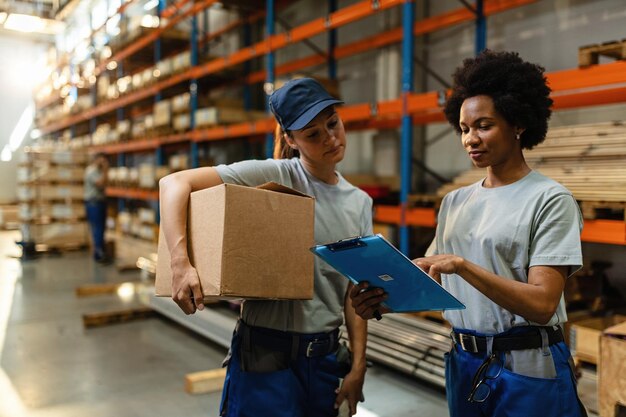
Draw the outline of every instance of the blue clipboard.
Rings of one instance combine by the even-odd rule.
[[[354,283],[357,284],[363,281],[368,281],[370,287],[382,288],[388,294],[388,298],[383,304],[394,312],[437,311],[455,309],[466,309],[464,305],[385,239],[381,234],[369,236],[352,238],[324,245],[316,245],[310,250]]]

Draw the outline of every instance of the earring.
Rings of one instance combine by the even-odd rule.
[[[518,140],[518,142],[521,138],[521,133],[517,132],[516,135],[516,140]]]

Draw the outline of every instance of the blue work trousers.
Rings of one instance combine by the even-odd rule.
[[[87,219],[89,223],[94,249],[93,257],[97,260],[102,260],[105,256],[104,237],[106,222],[106,201],[102,200],[89,200],[85,202]]]
[[[323,356],[311,357],[300,355],[285,369],[269,372],[246,372],[241,369],[240,347],[242,339],[236,331],[231,344],[231,352],[219,415],[229,417],[337,417],[337,410],[333,408],[336,397],[335,389],[339,388],[341,369],[335,352]],[[311,341],[317,336],[311,334]]]
[[[504,367],[495,379],[490,379],[483,382],[489,385],[490,393],[483,402],[469,402],[468,396],[472,389],[473,378],[478,369],[487,358],[486,352],[474,353],[466,352],[456,345],[445,355],[447,400],[451,417],[545,417],[549,416],[570,417],[582,417],[586,415],[577,395],[575,377],[570,362],[570,351],[563,341],[549,347],[556,371],[556,378],[538,378],[517,374]]]

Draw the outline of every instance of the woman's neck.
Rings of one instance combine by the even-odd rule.
[[[489,188],[494,188],[511,184],[525,177],[531,170],[527,164],[523,157],[521,159],[514,161],[509,161],[503,165],[491,166],[487,168],[487,176],[483,184],[484,187]]]
[[[321,181],[328,184],[333,185],[337,184],[339,180],[335,171],[336,165],[334,164],[330,165],[326,165],[316,164],[310,162],[305,159],[301,158],[302,163],[307,172],[308,172],[316,178]]]

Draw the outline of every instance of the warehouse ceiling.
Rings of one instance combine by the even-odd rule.
[[[0,0],[0,33],[7,35],[12,35],[34,37],[45,40],[63,29],[63,24],[58,21],[59,13],[67,4],[69,0]]]
[[[58,11],[67,3],[67,0],[0,0],[0,11],[10,13],[16,13],[30,15],[48,19],[53,19]]]

